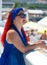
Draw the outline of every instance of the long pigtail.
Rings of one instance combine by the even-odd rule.
[[[7,31],[10,29],[10,26],[12,22],[11,21],[11,16],[12,15],[11,11],[6,22],[3,33],[1,37],[1,41],[4,46],[4,39],[5,41]]]

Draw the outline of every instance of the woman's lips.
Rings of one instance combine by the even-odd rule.
[[[26,20],[23,20],[24,23],[26,23]]]

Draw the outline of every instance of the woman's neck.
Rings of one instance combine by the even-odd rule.
[[[13,24],[15,25],[20,33],[21,33],[21,28],[22,26],[18,23]]]

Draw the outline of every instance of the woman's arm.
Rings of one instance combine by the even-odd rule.
[[[13,30],[9,30],[7,33],[6,37],[7,43],[8,41],[11,45],[11,42],[17,49],[23,53],[25,53],[30,50],[33,49],[37,48],[39,45],[40,44],[29,45],[25,46],[22,42],[18,34],[16,34],[18,33]]]

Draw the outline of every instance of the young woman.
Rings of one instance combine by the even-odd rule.
[[[10,13],[6,22],[3,34],[2,33],[2,38],[1,39],[4,46],[4,50],[1,56],[0,61],[0,65],[25,65],[24,58],[23,59],[23,54],[29,51],[30,50],[37,48],[39,46],[40,46],[40,44],[38,43],[41,43],[41,45],[42,47],[42,43],[43,42],[35,42],[37,43],[33,45],[28,45],[26,39],[26,37],[22,28],[23,24],[27,23],[26,22],[26,14],[24,14],[24,12],[23,8],[16,8],[14,9],[10,12]]]

